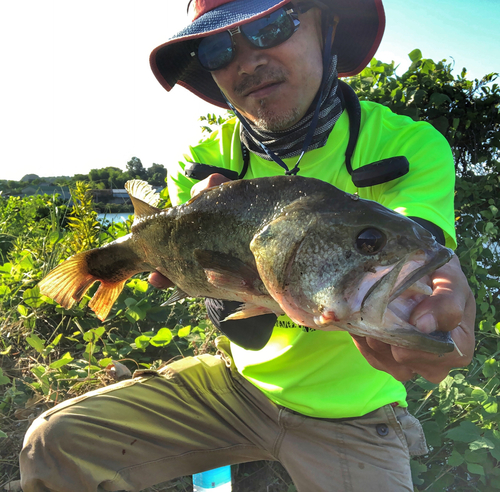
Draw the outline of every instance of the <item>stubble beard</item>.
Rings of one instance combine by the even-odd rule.
[[[301,116],[300,110],[297,106],[287,109],[273,109],[273,103],[264,98],[259,101],[259,107],[257,111],[257,115],[253,117],[247,116],[257,128],[269,132],[280,132],[289,128],[299,121]],[[247,77],[235,87],[234,92],[238,95],[243,95],[250,87],[257,86],[267,81],[273,83],[284,82],[288,79],[289,75],[287,71],[281,68],[275,68],[253,74]]]
[[[300,118],[300,111],[296,106],[285,111],[280,112],[266,107],[266,100],[260,100],[260,106],[257,113],[257,118],[253,123],[260,129],[269,132],[280,132],[286,130],[295,124]]]

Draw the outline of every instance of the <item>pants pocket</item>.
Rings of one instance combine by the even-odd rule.
[[[410,456],[420,456],[428,453],[429,451],[422,426],[417,418],[410,414],[406,408],[396,407],[394,411],[397,420],[401,428],[408,445]]]

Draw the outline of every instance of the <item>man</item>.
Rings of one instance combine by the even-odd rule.
[[[286,467],[299,491],[412,491],[409,456],[427,452],[421,426],[406,410],[403,382],[418,373],[434,383],[443,379],[451,368],[469,364],[473,353],[475,304],[456,257],[432,275],[433,294],[414,308],[410,320],[421,332],[450,331],[459,350],[441,356],[389,346],[369,338],[352,337],[347,333],[303,329],[284,317],[268,315],[237,322],[222,321],[234,305],[215,301],[209,304],[210,316],[235,343],[219,338],[220,357],[203,356],[174,363],[157,372],[136,373],[135,378],[62,403],[39,417],[28,432],[20,459],[23,491],[65,491],[138,490],[168,479],[232,463],[256,460],[279,460]],[[455,243],[453,225],[453,160],[445,140],[430,125],[397,116],[372,102],[357,106],[348,88],[338,82],[338,75],[357,74],[372,57],[383,34],[384,18],[381,0],[344,0],[290,3],[274,0],[192,0],[189,5],[195,21],[151,53],[153,72],[168,91],[177,83],[216,105],[235,108],[238,116],[205,142],[191,148],[185,161],[169,167],[169,191],[174,204],[182,203],[201,190],[220,183],[235,175],[244,179],[285,173],[313,176],[412,216],[452,247]],[[190,176],[188,162],[215,165],[220,171],[199,182]],[[149,281],[160,288],[169,285],[168,280],[156,273]],[[214,169],[201,166],[198,170],[209,174]],[[376,161],[382,165],[365,168]]]

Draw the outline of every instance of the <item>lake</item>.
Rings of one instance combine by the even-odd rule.
[[[106,220],[110,222],[125,222],[130,214],[126,212],[122,212],[120,213],[104,213],[98,214],[97,218],[101,222],[102,222]]]

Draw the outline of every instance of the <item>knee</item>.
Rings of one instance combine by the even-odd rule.
[[[23,490],[45,490],[38,488],[30,488],[30,484],[43,482],[48,472],[53,474],[53,471],[64,465],[64,458],[68,454],[63,450],[72,440],[69,418],[63,413],[55,413],[48,417],[40,416],[34,421],[28,430],[24,438],[23,447],[20,456],[20,463],[21,477]]]

